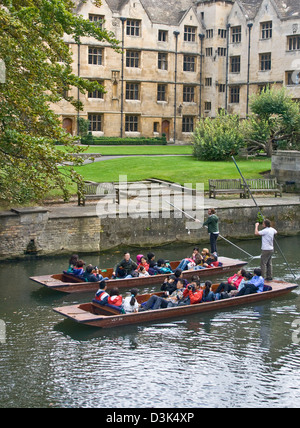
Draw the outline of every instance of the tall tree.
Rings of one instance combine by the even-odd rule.
[[[37,200],[52,188],[59,188],[63,191],[64,197],[68,197],[67,184],[69,180],[80,182],[81,177],[72,170],[59,167],[67,160],[76,160],[71,155],[74,139],[62,129],[60,120],[50,108],[50,104],[65,99],[71,103],[78,109],[83,108],[79,102],[66,94],[71,87],[76,87],[83,93],[101,88],[98,84],[78,77],[72,71],[72,56],[68,46],[63,39],[64,34],[71,35],[75,42],[80,43],[81,36],[90,36],[100,41],[106,40],[114,49],[118,49],[118,43],[113,34],[74,13],[75,3],[70,0],[0,0],[0,58],[6,69],[5,79],[0,80],[0,198],[9,202],[23,202],[27,200]],[[64,144],[70,148],[69,154],[57,149],[56,143]],[[95,5],[100,5],[100,1],[95,1]]]
[[[245,137],[249,151],[255,152],[261,150],[267,153],[268,156],[271,156],[274,149],[300,149],[300,110],[298,105],[287,92],[286,88],[276,89],[267,88],[259,94],[252,96],[250,100],[250,106],[252,113],[248,121],[245,121]]]

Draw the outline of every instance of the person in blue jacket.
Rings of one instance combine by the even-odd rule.
[[[261,275],[261,270],[260,268],[256,268],[255,270],[254,268],[254,275],[245,285],[237,294],[237,296],[250,294],[263,292],[264,290],[264,279]]]

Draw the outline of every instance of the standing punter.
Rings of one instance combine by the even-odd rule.
[[[274,228],[271,227],[271,223],[269,219],[264,219],[263,224],[264,229],[260,231],[258,229],[259,223],[255,223],[255,235],[262,236],[261,257],[261,265],[262,277],[268,280],[272,280],[272,257],[274,250],[274,237],[277,232]]]
[[[208,232],[210,235],[211,254],[212,253],[217,253],[217,241],[219,234],[218,222],[218,218],[213,208],[212,208],[208,210],[208,218],[203,224],[203,226],[207,226],[208,228]]]

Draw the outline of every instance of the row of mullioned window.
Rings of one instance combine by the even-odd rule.
[[[89,130],[93,132],[103,132],[104,118],[104,113],[88,113],[89,126]],[[140,120],[140,115],[126,114],[125,117],[125,132],[139,132]],[[182,132],[190,133],[194,131],[194,127],[195,117],[191,116],[182,116]],[[157,132],[157,129],[154,129],[154,132]]]
[[[126,100],[140,100],[141,84],[136,82],[126,82],[125,97]],[[183,85],[182,92],[182,102],[187,103],[196,103],[196,94],[197,86],[191,85]],[[168,84],[161,83],[157,85],[157,101],[166,102],[168,101]],[[88,92],[88,98],[97,99],[104,99],[104,93],[99,90],[95,90],[92,92]],[[225,93],[225,84],[221,83],[217,83],[218,91],[220,93]],[[209,77],[205,79],[205,86],[212,86],[212,79],[213,78]],[[97,81],[99,84],[104,85],[104,81]]]
[[[89,65],[103,65],[104,48],[89,47],[88,52],[88,61]],[[125,63],[127,68],[140,68],[141,64],[140,55],[140,51],[126,50],[126,59]],[[196,56],[192,55],[183,55],[183,71],[192,72],[196,72]],[[262,71],[271,70],[271,53],[261,53],[259,56],[259,70]],[[241,56],[230,56],[230,72],[239,74],[241,65]],[[168,54],[164,53],[158,53],[158,69],[163,70],[168,70]],[[226,48],[218,48],[218,56],[226,56]],[[212,56],[213,51],[212,48],[206,48],[206,56]],[[297,39],[293,37],[293,45],[297,46]],[[300,43],[300,37],[299,35],[298,47]]]
[[[264,22],[260,23],[260,35],[261,39],[268,39],[272,38],[272,21],[267,21],[269,22]],[[242,26],[238,25],[239,26],[234,26],[230,27],[230,39],[231,43],[241,43],[242,39]],[[226,38],[227,36],[227,30],[225,29],[218,29],[218,37],[222,38]],[[214,30],[212,29],[207,29],[206,32],[206,38],[210,38],[210,39],[214,37]]]
[[[267,71],[271,70],[271,53],[263,53],[259,54],[259,71]],[[240,73],[241,69],[241,57],[239,56],[231,56],[230,59],[230,70],[228,70],[232,73]]]
[[[260,25],[260,36],[261,40],[266,40],[272,38],[272,20],[267,22],[262,22]],[[234,26],[230,28],[230,39],[231,43],[242,43],[242,26]],[[287,50],[289,51],[300,50],[300,35],[294,35],[290,36],[287,36]],[[206,38],[209,39],[213,38],[214,33],[214,29],[206,29]],[[218,29],[218,36],[222,38],[226,38],[226,30]],[[212,50],[210,54],[210,48],[208,48],[206,56],[212,56]]]
[[[104,65],[104,48],[98,47],[88,47],[88,65]],[[130,50],[126,50],[126,58],[125,63],[127,68],[141,68],[141,55],[140,51]],[[183,71],[196,72],[196,55],[183,55]],[[158,69],[164,70],[168,70],[168,54],[164,53],[158,53]]]
[[[89,130],[95,132],[103,132],[104,113],[88,113],[89,125]],[[125,132],[139,132],[140,116],[141,115],[125,114]],[[194,123],[196,119],[194,116],[188,116],[182,115],[182,132],[191,133],[194,131]],[[231,86],[229,90],[230,103],[239,103],[240,97],[240,86]],[[204,108],[207,112],[211,110],[211,102],[207,100],[204,104]],[[192,90],[191,92],[187,91],[186,95],[194,97],[194,93]],[[221,85],[225,89],[225,85]],[[191,87],[188,88],[191,90]]]

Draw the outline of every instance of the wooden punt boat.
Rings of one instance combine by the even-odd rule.
[[[298,285],[281,281],[274,280],[265,283],[272,286],[272,290],[243,296],[229,298],[215,301],[177,307],[140,312],[136,313],[120,314],[116,310],[93,302],[62,307],[52,308],[55,312],[82,324],[95,327],[109,328],[132,324],[139,324],[145,322],[169,319],[170,318],[183,318],[188,315],[206,312],[210,311],[225,310],[230,307],[237,306],[250,303],[254,303],[274,298],[288,293],[298,287]],[[149,299],[152,294],[143,294],[144,295],[137,296],[137,300],[141,303]],[[214,291],[218,284],[214,284],[212,288]],[[161,296],[163,292],[153,293]]]
[[[72,275],[61,273],[62,274],[47,275],[30,277],[31,280],[48,288],[53,290],[67,293],[86,292],[95,292],[98,288],[98,282],[81,282],[83,280]],[[206,277],[235,271],[239,268],[246,265],[247,262],[235,259],[220,256],[218,260],[222,263],[222,266],[202,269],[197,271],[193,270],[189,270],[183,271],[183,277],[189,279],[195,274],[199,275],[201,277]],[[141,277],[124,279],[111,279],[106,281],[108,288],[114,287],[125,288],[145,286],[162,283],[165,278],[171,274],[162,274],[145,277]],[[109,268],[101,272],[104,277],[110,278],[114,268]],[[174,261],[169,263],[174,271],[181,261]]]

